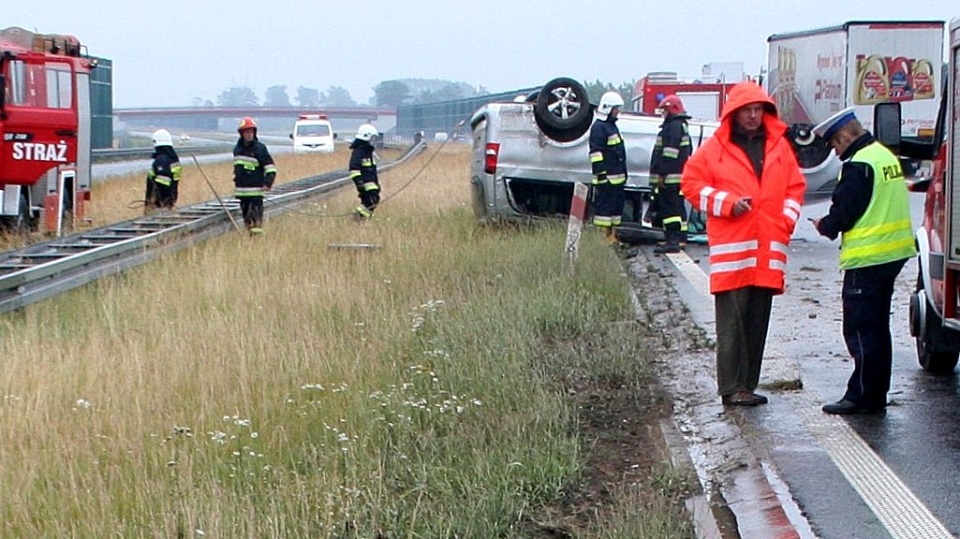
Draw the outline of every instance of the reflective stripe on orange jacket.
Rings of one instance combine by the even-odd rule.
[[[774,103],[756,83],[746,82],[737,85],[731,90],[721,118],[721,126],[687,161],[681,180],[682,191],[691,204],[707,214],[707,232],[710,268],[710,290],[713,294],[749,286],[757,286],[773,289],[777,295],[783,292],[789,240],[799,218],[806,183],[789,142],[785,137],[786,125],[777,118]],[[762,173],[759,180],[745,151],[730,140],[735,110],[745,105],[758,102],[764,104],[763,124],[766,135]],[[752,209],[738,217],[733,216],[733,205],[742,197],[751,197]]]

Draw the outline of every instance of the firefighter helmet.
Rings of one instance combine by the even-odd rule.
[[[603,117],[606,118],[614,108],[624,106],[624,100],[617,91],[608,91],[602,95],[598,106],[596,112]]]
[[[674,94],[670,94],[663,98],[659,104],[658,108],[666,111],[670,114],[680,114],[686,112],[682,101],[680,97]]]
[[[173,146],[172,135],[165,129],[159,129],[154,132],[152,136],[152,142],[154,147],[167,146]]]
[[[237,129],[238,133],[242,133],[245,129],[253,129],[256,133],[258,127],[255,121],[250,117],[244,117],[239,123]]]
[[[373,125],[369,124],[362,124],[358,129],[355,138],[360,140],[369,141],[379,134],[377,130]]]

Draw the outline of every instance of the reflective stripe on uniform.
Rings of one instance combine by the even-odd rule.
[[[256,170],[259,166],[259,161],[255,157],[251,157],[242,155],[236,155],[234,158],[234,165],[238,165],[242,167],[247,170]]]
[[[744,252],[745,251],[756,250],[759,245],[758,240],[754,240],[714,245],[710,246],[709,251],[709,256],[713,257],[717,255],[721,255]]]
[[[790,199],[786,199],[784,202],[783,214],[794,222],[794,223],[799,220],[801,208],[801,205],[794,200]]]
[[[259,187],[236,187],[234,192],[234,196],[238,198],[247,197],[259,196],[263,196],[264,192],[263,188]]]
[[[682,175],[683,174],[678,173],[674,174],[668,174],[663,176],[663,180],[664,184],[680,184]]]

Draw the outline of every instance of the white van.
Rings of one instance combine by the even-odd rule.
[[[334,151],[335,135],[331,124],[326,115],[300,115],[295,123],[293,133],[289,135],[293,142],[293,153],[328,153]]]

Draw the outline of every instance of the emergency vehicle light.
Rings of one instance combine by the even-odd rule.
[[[305,120],[324,120],[328,119],[326,114],[301,114],[298,119]]]

